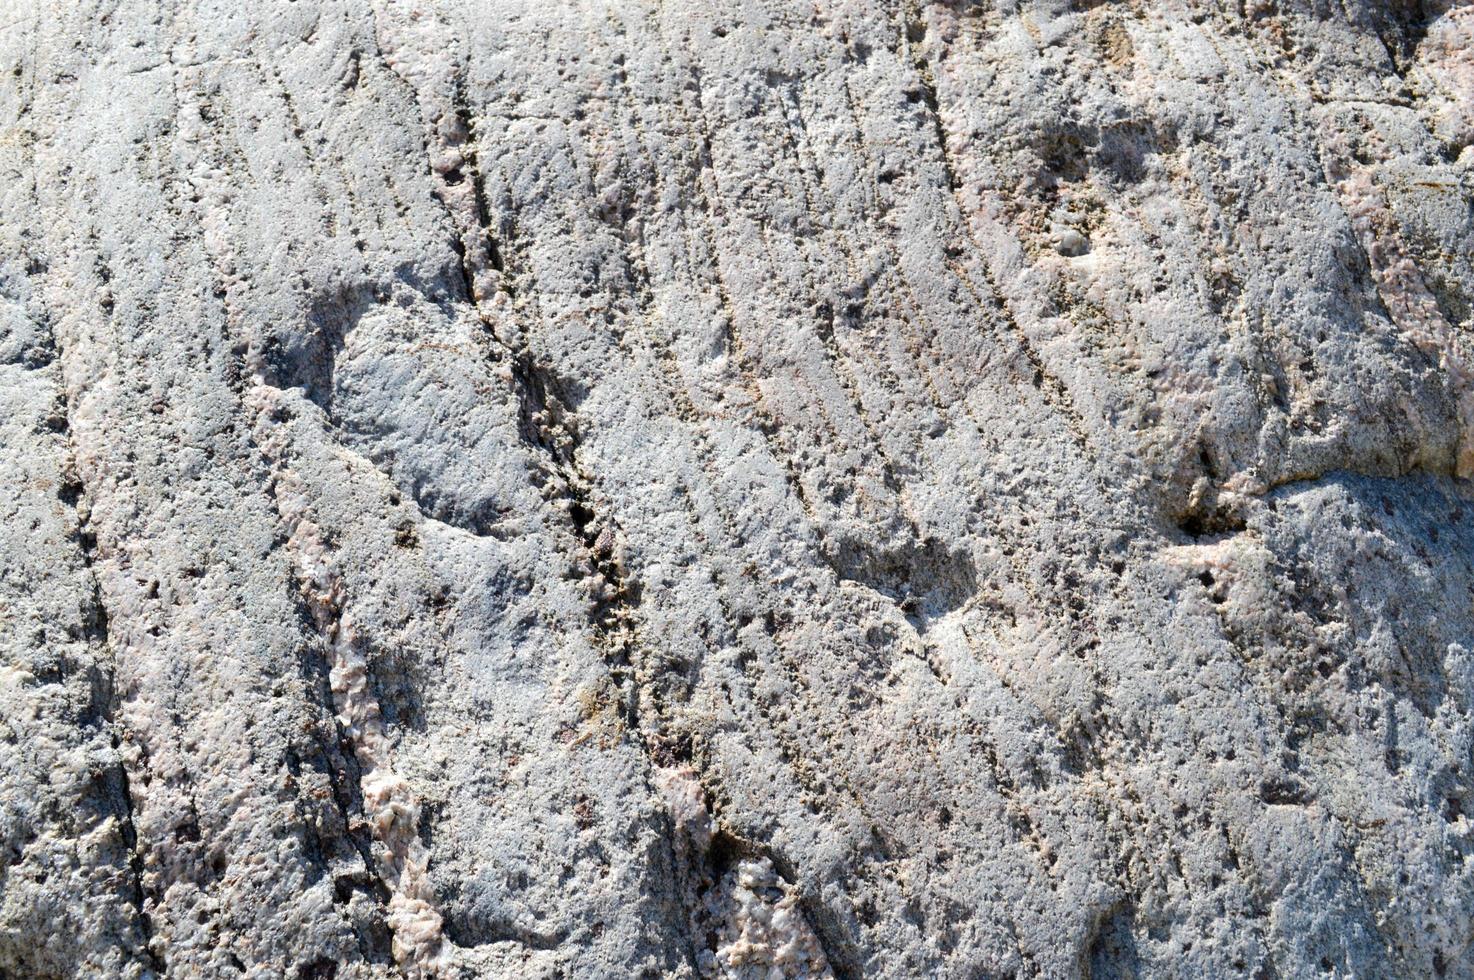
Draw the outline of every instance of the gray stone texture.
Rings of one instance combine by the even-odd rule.
[[[0,978],[766,977],[1474,977],[1474,141],[1474,7],[1462,0],[560,0],[0,0]]]

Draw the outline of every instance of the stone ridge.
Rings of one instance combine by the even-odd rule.
[[[261,4],[8,0],[0,20],[0,978],[959,977],[1474,977],[1474,6],[1462,0],[734,0],[308,0]]]

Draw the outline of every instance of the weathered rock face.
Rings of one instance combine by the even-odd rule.
[[[251,4],[6,0],[0,22],[0,970],[1,977],[1474,977],[1474,245],[1474,6],[1442,0],[1057,0],[636,2],[328,0]]]

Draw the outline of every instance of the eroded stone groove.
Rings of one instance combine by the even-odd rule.
[[[331,547],[315,521],[301,481],[284,455],[288,444],[285,435],[275,431],[287,409],[269,386],[259,385],[251,394],[259,419],[257,440],[272,467],[273,495],[288,536],[285,544],[295,563],[301,592],[331,658],[329,678],[337,720],[357,760],[359,785],[364,812],[375,843],[372,862],[388,894],[386,921],[392,934],[394,959],[409,977],[436,977],[448,966],[440,913],[426,875],[429,854],[420,838],[420,806],[410,785],[394,770],[394,747],[388,734],[368,662],[369,640],[355,623]]]
[[[98,719],[108,732],[114,760],[111,767],[116,777],[116,798],[121,810],[120,818],[122,841],[127,850],[131,895],[142,940],[142,956],[151,968],[161,973],[166,970],[165,964],[151,948],[153,931],[144,884],[144,865],[134,818],[134,800],[127,763],[118,729],[119,693],[117,689],[115,664],[109,663],[101,680],[103,708]],[[68,459],[59,498],[73,508],[72,515],[76,523],[75,540],[81,554],[83,568],[91,586],[90,605],[85,614],[84,637],[110,661],[118,656],[109,634],[109,618],[93,569],[96,538],[87,528],[87,521],[77,504],[86,499],[86,488],[75,475],[74,451],[70,450],[70,425],[65,421],[71,406],[63,398],[64,404],[60,425],[69,445]]]
[[[1474,976],[1474,320],[1474,7],[1462,2],[910,0],[900,3],[380,0],[227,6],[17,2],[0,15],[0,859],[0,975],[34,977],[548,978]]]

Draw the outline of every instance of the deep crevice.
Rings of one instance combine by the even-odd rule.
[[[381,908],[386,908],[390,899],[389,889],[377,873],[361,793],[361,768],[352,751],[350,739],[336,715],[330,683],[330,663],[322,648],[326,640],[301,594],[292,596],[299,623],[308,636],[318,641],[306,643],[299,657],[299,673],[308,692],[307,706],[327,717],[311,730],[312,744],[322,764],[318,769],[327,779],[334,807],[342,824],[342,837],[362,860],[363,870],[351,878],[334,878],[334,891],[338,904],[346,904],[353,890],[366,890]],[[381,922],[383,936],[357,934],[361,951],[368,962],[393,962],[388,950],[389,934]],[[324,738],[324,727],[334,735],[331,740]]]
[[[147,899],[143,883],[143,858],[139,851],[139,840],[135,823],[130,781],[127,766],[121,760],[120,743],[113,721],[114,712],[110,704],[106,719],[112,732],[111,743],[114,754],[118,759],[117,768],[122,809],[120,820],[124,845],[127,849],[132,889],[132,899],[143,940],[142,953],[152,968],[164,976],[167,972],[163,958],[152,948],[153,932],[152,920],[147,910]]]
[[[920,92],[907,92],[907,99],[914,102],[919,98],[924,104],[928,122],[937,145],[941,163],[949,189],[955,193],[961,189],[961,183],[953,166],[949,142],[941,116],[935,76],[930,60],[921,49],[927,34],[921,3],[907,3],[904,13],[904,44],[920,80]]]
[[[744,836],[723,825],[716,817],[709,815],[709,835],[703,843],[686,836],[674,843],[673,853],[682,887],[687,891],[690,937],[698,963],[702,952],[714,953],[717,948],[716,922],[708,918],[721,898],[727,876],[743,862],[768,862],[779,879],[797,895],[799,909],[833,976],[840,980],[848,980],[863,975],[855,945],[844,938],[844,931],[828,908],[807,890],[799,887],[800,877],[796,866],[785,853],[767,844]]]
[[[456,146],[469,170],[479,232],[485,239],[488,263],[501,277],[500,288],[510,296],[515,295],[514,287],[506,273],[506,262],[498,241],[498,235],[493,233],[491,215],[485,188],[485,176],[479,164],[475,125],[458,76],[452,92],[452,105],[458,122],[465,135],[463,141]],[[474,293],[468,289],[468,296],[474,298]],[[446,174],[446,183],[453,183]]]
[[[58,417],[59,432],[65,439],[67,447],[66,481],[58,494],[75,519],[74,538],[91,591],[84,627],[84,637],[95,650],[108,659],[102,680],[101,719],[108,733],[115,761],[121,834],[128,857],[130,901],[134,909],[142,942],[140,954],[146,963],[161,975],[166,974],[166,963],[151,945],[154,935],[153,923],[148,911],[148,898],[143,882],[144,867],[134,816],[134,805],[128,768],[123,759],[117,721],[120,705],[116,684],[116,653],[111,636],[111,623],[95,568],[97,540],[78,506],[88,498],[86,487],[75,467],[76,448],[70,422],[72,412],[70,398],[63,388],[61,395],[62,409]],[[49,344],[58,359],[61,353],[53,335]]]

